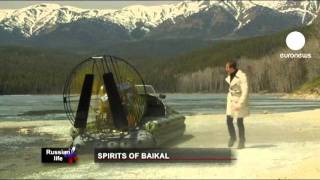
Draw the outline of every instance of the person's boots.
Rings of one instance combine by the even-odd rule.
[[[239,118],[238,117],[237,122],[239,133],[239,140],[238,149],[242,149],[245,148],[245,130],[243,122],[243,118]]]
[[[233,123],[233,118],[231,116],[227,116],[227,122],[228,130],[230,138],[228,144],[228,146],[229,148],[233,146],[236,140],[236,136],[235,129]]]
[[[239,140],[238,147],[238,149],[242,149],[245,148],[245,140]]]
[[[236,140],[237,139],[231,138],[230,137],[228,144],[228,146],[229,148],[233,146]]]

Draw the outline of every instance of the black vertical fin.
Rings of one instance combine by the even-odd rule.
[[[114,78],[112,73],[105,73],[103,76],[105,88],[107,93],[112,116],[114,124],[116,128],[124,130],[128,128],[128,122],[127,120],[125,111],[121,102],[120,94],[119,94]]]
[[[92,91],[94,76],[93,74],[86,74],[85,77],[83,84],[79,102],[74,125],[77,128],[86,128],[88,115],[89,111],[90,102]]]

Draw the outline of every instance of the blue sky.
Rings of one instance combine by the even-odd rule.
[[[148,0],[142,1],[91,1],[34,1],[28,0],[30,1],[0,1],[0,9],[15,9],[41,3],[55,3],[63,5],[68,5],[77,7],[81,8],[92,9],[116,9],[131,5],[146,5],[148,6],[157,5],[177,3],[179,1],[146,1]]]

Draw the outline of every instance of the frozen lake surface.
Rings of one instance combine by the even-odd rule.
[[[66,116],[64,112],[62,99],[62,95],[4,95],[0,97],[0,120],[65,120]],[[222,114],[225,112],[226,94],[167,94],[166,103],[176,110],[185,115],[215,114]],[[272,95],[259,95],[255,94],[250,96],[250,107],[251,113],[261,113],[266,112],[270,113],[283,112],[291,112],[316,109],[316,108],[320,108],[320,101],[293,99],[284,99],[280,96]]]

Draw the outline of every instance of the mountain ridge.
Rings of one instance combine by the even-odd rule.
[[[319,1],[290,1],[290,0],[278,2],[260,1],[228,1],[185,1],[175,4],[155,6],[147,6],[137,5],[125,7],[121,9],[83,9],[70,6],[65,6],[54,4],[43,3],[34,5],[19,9],[0,10],[0,27],[7,31],[20,30],[21,34],[27,38],[45,33],[51,28],[60,24],[66,24],[75,22],[81,19],[98,19],[107,22],[116,24],[124,28],[130,33],[138,28],[147,34],[161,24],[170,22],[174,24],[176,20],[182,17],[187,18],[192,15],[210,10],[210,9],[221,8],[231,15],[236,22],[237,20],[237,26],[234,30],[239,30],[251,21],[252,15],[248,14],[251,9],[257,7],[264,8],[268,8],[283,14],[292,14],[301,17],[301,23],[306,25],[311,24],[319,10]]]

